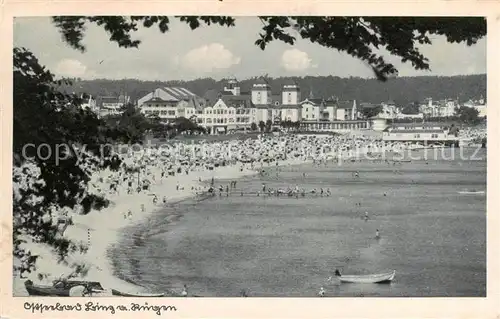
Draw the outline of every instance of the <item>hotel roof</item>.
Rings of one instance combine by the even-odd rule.
[[[389,130],[391,129],[387,130],[391,133],[443,133],[443,129],[419,129],[421,130],[415,129],[402,129],[404,130],[396,129]]]
[[[153,99],[158,101],[177,102],[184,101],[188,101],[198,96],[185,88],[179,87],[161,87],[163,88],[158,88],[152,92],[149,93],[137,101],[139,105],[140,105],[148,101]]]
[[[339,109],[352,109],[353,107],[353,101],[339,101],[337,104]]]
[[[239,107],[250,108],[254,106],[251,100],[251,96],[245,95],[224,95],[220,97],[226,106],[231,107]]]

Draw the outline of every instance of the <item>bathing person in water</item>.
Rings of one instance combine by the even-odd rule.
[[[335,276],[340,277],[341,275],[340,271],[337,269],[335,271]]]
[[[181,293],[181,296],[186,297],[188,296],[188,292],[187,287],[185,284]]]

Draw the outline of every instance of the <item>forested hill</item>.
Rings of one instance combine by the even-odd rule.
[[[386,82],[381,82],[374,79],[350,78],[342,78],[331,76],[317,76],[268,78],[274,94],[280,94],[282,86],[286,80],[293,79],[300,85],[303,99],[309,96],[311,89],[315,98],[335,96],[342,100],[356,100],[362,102],[380,103],[384,101],[393,100],[399,105],[420,101],[428,97],[435,99],[458,98],[461,102],[471,99],[476,99],[482,96],[486,98],[486,74],[446,77],[431,76],[419,77],[402,77],[390,79]],[[153,81],[142,81],[133,79],[113,80],[102,79],[90,80],[75,80],[72,87],[65,89],[78,93],[87,93],[95,96],[106,95],[110,96],[126,93],[135,101],[158,87],[167,86],[182,86],[203,97],[207,90],[214,89],[218,90],[223,88],[225,82],[207,78],[188,81],[171,81],[167,82]],[[248,92],[256,78],[240,80],[241,92]]]

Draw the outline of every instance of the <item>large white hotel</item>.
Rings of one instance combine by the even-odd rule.
[[[172,121],[179,117],[185,117],[206,128],[209,133],[213,134],[222,133],[235,129],[250,128],[253,122],[257,125],[261,122],[266,122],[270,121],[274,124],[285,121],[300,122],[302,129],[320,131],[339,131],[368,128],[368,121],[357,119],[356,101],[339,101],[333,98],[327,99],[301,98],[300,88],[293,80],[284,84],[279,94],[273,94],[270,85],[265,79],[261,78],[254,83],[249,93],[241,92],[238,82],[234,79],[230,79],[222,91],[209,90],[202,98],[184,88],[178,87],[163,87],[157,89],[138,100],[137,105],[143,114],[150,116],[155,115],[166,121]]]

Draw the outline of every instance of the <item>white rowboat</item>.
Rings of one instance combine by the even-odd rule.
[[[466,195],[482,194],[485,194],[485,191],[460,191],[459,194]]]
[[[346,283],[388,283],[392,281],[394,279],[396,271],[394,269],[392,272],[388,273],[377,274],[365,275],[345,275],[335,277],[341,282]]]

